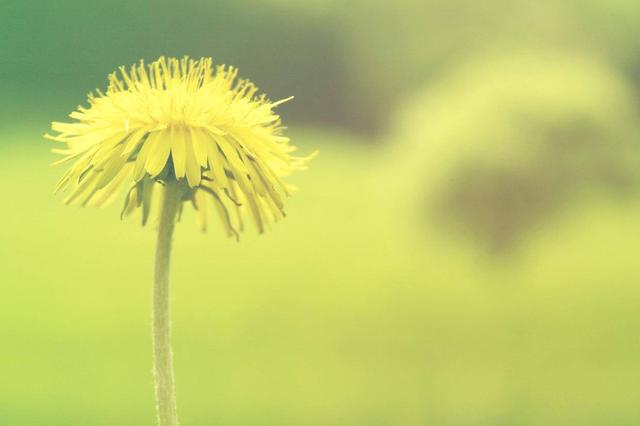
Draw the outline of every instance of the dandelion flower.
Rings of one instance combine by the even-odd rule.
[[[168,280],[171,243],[175,222],[187,201],[196,209],[202,228],[206,230],[209,214],[216,214],[227,236],[236,236],[243,228],[243,218],[249,215],[260,233],[266,225],[284,218],[283,199],[295,189],[283,180],[294,171],[304,169],[308,159],[291,155],[295,149],[284,135],[281,121],[274,108],[290,99],[272,102],[247,80],[237,80],[237,69],[220,65],[214,66],[210,58],[194,59],[161,58],[147,65],[141,62],[127,70],[123,67],[109,76],[107,91],[88,95],[88,107],[79,106],[71,115],[72,123],[52,122],[53,135],[44,136],[63,145],[53,151],[65,157],[55,163],[74,162],[59,181],[56,190],[68,190],[65,202],[91,206],[102,206],[114,200],[122,189],[127,189],[122,217],[140,208],[143,226],[153,214],[159,223],[154,290],[154,347],[156,396],[160,426],[177,426],[170,335]]]
[[[81,106],[69,115],[75,122],[70,123],[52,122],[52,131],[58,134],[44,137],[65,144],[64,148],[53,149],[55,153],[65,155],[56,163],[74,162],[58,183],[56,190],[71,190],[64,202],[85,205],[102,206],[113,200],[124,185],[129,187],[122,214],[127,215],[140,207],[144,224],[153,210],[154,200],[168,181],[177,181],[182,202],[189,202],[199,213],[200,225],[206,230],[208,213],[215,210],[228,236],[236,236],[243,227],[243,216],[249,213],[261,233],[266,224],[284,218],[283,196],[288,196],[294,188],[282,179],[295,170],[303,169],[308,159],[291,156],[295,149],[283,134],[280,118],[272,109],[292,98],[271,102],[263,95],[257,96],[258,89],[249,80],[237,80],[237,69],[220,65],[214,68],[211,58],[195,60],[186,57],[179,60],[161,58],[145,67],[144,62],[110,75],[107,92],[88,95],[89,108]]]

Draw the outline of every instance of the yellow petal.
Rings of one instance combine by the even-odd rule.
[[[198,163],[201,167],[206,168],[208,159],[207,150],[205,145],[208,141],[205,141],[201,131],[198,129],[190,127],[190,139],[196,159]]]
[[[112,181],[121,170],[126,162],[126,158],[122,157],[120,154],[124,148],[121,146],[114,150],[113,155],[109,161],[105,165],[95,186],[99,189],[103,188]]]
[[[171,132],[171,151],[175,173],[175,174],[178,179],[184,177],[186,172],[186,149],[185,142],[184,133],[182,129],[172,127]]]
[[[145,144],[151,145],[149,154],[146,161],[145,168],[150,176],[154,177],[161,173],[166,165],[170,153],[171,145],[171,141],[166,131],[158,131],[150,134]]]
[[[193,188],[200,184],[201,176],[201,170],[195,155],[193,145],[190,140],[189,133],[183,132],[185,138],[186,164],[186,175],[189,186]]]
[[[241,160],[235,146],[229,141],[223,137],[214,136],[214,139],[222,151],[231,168],[233,174],[243,191],[253,192],[253,188],[247,177],[248,173],[247,169]]]
[[[224,170],[227,164],[226,160],[219,150],[218,146],[214,140],[206,134],[203,140],[203,142],[207,151],[209,167],[217,184],[223,188],[229,188],[229,182]]]
[[[121,155],[128,156],[137,149],[140,143],[142,143],[145,135],[146,135],[149,129],[148,127],[142,127],[131,134],[128,139],[123,152]]]
[[[144,177],[145,173],[145,166],[149,151],[150,151],[150,144],[145,143],[138,154],[135,164],[133,175],[133,177],[136,182],[140,180]]]

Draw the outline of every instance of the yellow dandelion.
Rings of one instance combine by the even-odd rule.
[[[158,218],[158,234],[153,301],[154,365],[158,418],[160,426],[177,426],[177,420],[170,337],[169,302],[169,267],[172,233],[184,204],[188,202],[197,210],[202,227],[206,230],[208,214],[217,214],[227,235],[236,237],[243,228],[243,216],[249,215],[261,233],[267,224],[284,218],[283,200],[294,188],[284,181],[285,176],[304,168],[309,159],[293,156],[295,149],[284,135],[280,119],[273,109],[292,98],[271,102],[250,81],[237,79],[237,69],[221,65],[214,67],[212,59],[162,58],[147,65],[141,62],[127,70],[123,67],[109,76],[109,84],[105,93],[89,94],[87,107],[80,106],[70,116],[72,123],[52,122],[53,134],[44,136],[65,146],[53,150],[64,157],[55,163],[74,162],[59,181],[56,190],[69,190],[65,202],[91,206],[102,206],[112,201],[122,188],[127,188],[122,217],[140,208],[144,225],[153,214]]]
[[[308,159],[291,156],[295,149],[283,134],[280,118],[272,109],[292,98],[271,102],[263,95],[257,96],[258,88],[247,80],[237,80],[237,69],[220,65],[214,68],[211,58],[195,60],[186,57],[179,60],[162,58],[146,66],[143,62],[110,75],[107,93],[89,94],[89,108],[80,106],[69,116],[76,121],[71,123],[52,122],[52,130],[57,134],[44,137],[65,144],[64,148],[53,149],[55,153],[65,155],[56,164],[75,161],[58,183],[56,190],[71,190],[64,202],[92,206],[102,206],[113,200],[122,186],[129,185],[122,214],[127,215],[140,207],[144,225],[152,212],[155,193],[166,193],[166,182],[177,181],[181,201],[190,203],[198,212],[201,226],[206,229],[209,212],[217,214],[228,236],[237,235],[243,228],[243,215],[250,214],[259,232],[264,232],[265,224],[284,218],[283,199],[294,189],[282,179],[295,170],[303,169]]]

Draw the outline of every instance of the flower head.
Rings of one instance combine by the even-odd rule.
[[[146,66],[143,62],[110,75],[107,93],[89,94],[87,108],[81,106],[69,116],[76,121],[71,123],[53,122],[52,129],[57,135],[44,135],[49,139],[66,144],[53,152],[66,156],[55,163],[75,161],[59,182],[56,189],[71,190],[64,202],[101,206],[113,200],[122,186],[129,186],[122,215],[126,215],[141,207],[144,224],[148,219],[157,193],[161,193],[164,182],[174,178],[183,188],[183,201],[191,203],[198,212],[202,226],[206,228],[208,211],[215,209],[229,237],[243,228],[243,213],[250,214],[261,233],[266,223],[284,218],[282,197],[295,189],[283,181],[283,177],[298,169],[303,169],[310,158],[295,157],[290,154],[296,149],[283,134],[280,118],[272,109],[289,99],[271,102],[248,80],[237,80],[237,69],[221,65],[214,67],[211,58],[195,60],[186,57],[179,59],[162,57]]]

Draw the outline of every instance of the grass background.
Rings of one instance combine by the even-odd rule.
[[[640,320],[637,257],[640,205],[588,200],[533,237],[509,262],[490,261],[469,245],[425,228],[418,232],[402,220],[379,179],[386,160],[385,150],[347,141],[346,135],[294,128],[293,135],[303,148],[323,146],[311,170],[293,179],[303,188],[288,202],[289,217],[262,237],[246,231],[240,244],[223,238],[218,228],[202,235],[188,213],[180,223],[176,237],[173,290],[175,352],[179,405],[184,425],[387,425],[636,424],[639,418],[637,393]],[[65,207],[50,191],[61,170],[49,167],[51,158],[38,139],[40,122],[14,126],[9,133],[15,143],[0,147],[5,164],[0,171],[0,191],[4,200],[0,215],[0,255],[2,270],[0,421],[7,425],[136,425],[153,423],[150,338],[150,280],[152,268],[153,227],[142,229],[134,218],[118,221],[119,204],[100,211]]]

